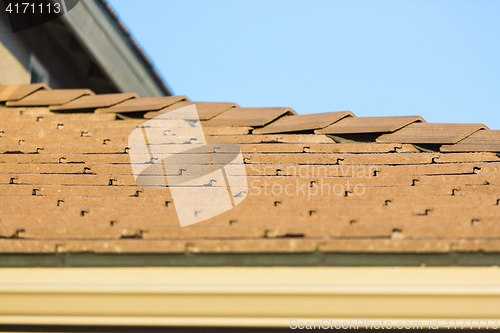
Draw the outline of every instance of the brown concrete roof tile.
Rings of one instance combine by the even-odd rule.
[[[337,240],[331,240],[321,243],[319,250],[321,252],[350,252],[373,253],[448,253],[452,247],[450,240],[430,239],[408,240],[378,239],[371,239],[351,240],[339,239]]]
[[[114,106],[107,108],[100,108],[95,110],[96,113],[105,113],[109,112],[114,113],[122,113],[139,112],[156,111],[160,110],[173,104],[182,101],[189,101],[188,97],[182,96],[170,96],[166,97],[155,97],[136,99],[130,99],[124,102]]]
[[[77,89],[71,90],[39,90],[19,100],[15,101],[9,101],[5,104],[8,106],[53,106],[65,104],[75,100],[81,97],[86,96],[94,95],[93,91],[86,89]]]
[[[428,238],[428,235],[435,235],[436,238],[449,239],[475,239],[479,240],[489,238],[496,238],[500,240],[500,226],[482,225],[467,225],[449,225],[427,226],[418,226],[414,225],[410,226],[405,226],[402,230],[402,234],[405,239],[424,239]]]
[[[78,144],[127,144],[127,137],[109,137],[109,138],[97,136],[81,136],[81,134],[77,136],[56,137],[58,136],[36,137],[27,137],[23,138],[6,136],[1,139],[4,144],[20,144],[18,145],[27,144],[50,145],[56,145],[65,144],[69,145]],[[106,116],[111,116],[114,120],[114,115],[110,114],[106,114]]]
[[[439,149],[443,152],[500,152],[500,130],[479,130],[455,144],[453,145],[444,145]]]
[[[198,114],[200,120],[208,120],[232,108],[238,108],[239,106],[234,103],[210,103],[192,102],[187,101],[183,102],[178,102],[170,106],[159,111],[152,111],[145,114],[143,117],[149,119],[154,118],[166,112],[172,111],[179,108],[191,105],[195,105],[197,110]]]
[[[74,129],[124,129],[129,131],[144,122],[141,120],[134,120],[110,121],[64,121],[64,117],[58,121],[43,121],[23,122],[23,129],[56,129],[60,130],[67,129],[69,130]],[[5,130],[14,129],[19,122],[11,121],[5,121],[3,124]]]
[[[23,239],[64,239],[68,240],[91,239],[111,239],[132,238],[136,235],[141,235],[142,230],[135,228],[113,228],[109,226],[107,227],[74,227],[54,227],[32,228],[25,228],[21,235]]]
[[[296,115],[295,111],[289,108],[232,108],[215,117],[204,123],[205,126],[242,126],[261,127],[283,116]]]
[[[403,128],[393,133],[383,135],[376,139],[377,142],[394,143],[433,144],[453,144],[482,129],[487,129],[486,125],[478,124],[448,124],[414,123]]]
[[[493,252],[496,253],[500,252],[500,238],[494,238],[492,239],[473,239],[475,240],[467,239],[463,239],[457,240],[453,242],[453,247],[454,251],[458,252],[467,253],[489,253]]]
[[[69,196],[100,197],[135,197],[139,191],[141,197],[164,197],[168,199],[170,196],[168,189],[144,189],[137,187],[111,186],[109,184],[105,186],[100,186],[88,184],[81,186],[49,185],[32,185],[12,184],[6,185],[0,183],[0,187],[6,195],[22,195],[31,196],[35,195],[46,196]]]
[[[91,239],[110,239],[133,238],[139,236],[145,239],[157,240],[162,239],[176,240],[185,239],[202,239],[263,238],[265,231],[265,227],[261,226],[235,226],[231,228],[221,228],[214,226],[204,226],[193,228],[182,228],[179,226],[158,226],[141,228],[133,227],[121,227],[117,225],[116,227],[106,226],[69,226],[65,227],[61,226],[26,227],[20,236],[24,239],[67,239],[76,240]],[[17,230],[13,227],[0,227],[0,237],[8,238],[11,235],[15,234]]]
[[[431,176],[424,176],[416,178],[416,184],[421,185],[480,185],[500,185],[500,177],[497,175],[433,175]]]
[[[113,137],[121,137],[126,138],[131,132],[132,128],[93,129],[89,128],[76,128],[70,129],[62,127],[63,128],[33,129],[25,129],[18,126],[21,128],[11,129],[1,129],[3,137],[14,137],[22,140],[26,138],[37,137],[73,137],[99,137],[103,139],[109,139]]]
[[[34,253],[39,254],[50,253],[54,253],[57,245],[57,241],[49,240],[38,240],[6,239],[0,239],[0,253]]]
[[[3,116],[9,117],[14,116],[39,116],[50,115],[52,114],[49,109],[48,107],[7,107],[0,105],[0,114],[3,118]]]
[[[42,90],[51,90],[46,84],[29,84],[27,85],[0,86],[0,102],[15,101],[22,99],[31,94],[37,91]]]
[[[304,134],[300,135],[292,134],[271,134],[269,135],[250,135],[228,136],[217,136],[207,137],[207,141],[220,142],[230,142],[239,144],[252,143],[297,143],[301,144],[310,143],[334,143],[334,141],[326,136],[322,135],[316,135]],[[205,127],[204,131],[210,128],[209,127]]]
[[[87,207],[120,207],[124,206],[133,207],[158,207],[165,204],[165,199],[161,197],[130,197],[126,196],[118,197],[95,197],[73,196],[51,196],[31,195],[33,196],[12,195],[12,196],[3,196],[3,204],[11,206],[16,205],[21,201],[32,206],[37,206],[78,207],[82,206]],[[458,199],[465,199],[470,198],[465,196],[460,197],[456,196],[451,198]],[[41,227],[47,227],[45,225]]]
[[[5,121],[28,122],[55,121],[59,122],[63,121],[111,121],[115,119],[117,115],[111,114],[80,113],[55,114],[48,111],[45,113],[41,113],[33,114],[35,113],[24,112],[21,114],[15,114],[17,113],[3,115],[1,116]]]
[[[99,95],[85,96],[73,101],[63,105],[53,106],[49,109],[52,111],[65,111],[83,109],[94,109],[101,108],[110,107],[128,100],[140,97],[134,93],[124,93],[122,94],[107,94]]]
[[[135,253],[139,252],[144,253],[185,253],[186,246],[184,241],[152,240],[145,241],[138,239],[123,239],[119,240],[79,240],[67,241],[62,244],[59,240],[56,249],[56,253],[79,253],[83,252],[106,253],[113,253],[117,254],[124,253]]]
[[[252,144],[240,144],[241,151],[245,153],[278,153],[282,152],[291,153],[383,153],[396,152],[402,149],[402,145],[398,144],[359,143],[347,144],[339,144],[331,143],[321,144],[313,143],[309,144],[305,143],[294,143],[290,144],[286,143],[266,143]]]
[[[291,117],[282,117],[262,128],[257,129],[253,131],[253,134],[260,134],[283,133],[292,132],[321,129],[344,118],[355,116],[349,111],[345,111],[343,112],[337,112],[318,114],[302,115]]]
[[[243,126],[234,127],[230,126],[219,126],[215,127],[209,126],[203,126],[203,124],[202,123],[203,129],[203,131],[206,136],[225,136],[240,135],[245,136],[245,135],[250,133],[251,129],[251,127]],[[207,142],[211,142],[210,137],[206,137]]]
[[[125,153],[129,147],[125,144],[117,145],[110,144],[90,145],[30,145],[24,144],[4,145],[0,144],[0,153],[16,151],[22,152],[26,154],[70,154],[75,152],[75,148],[84,154],[116,154]]]
[[[412,186],[401,186],[396,188],[386,187],[366,187],[363,195],[370,196],[390,197],[399,196],[415,196],[413,197],[425,196],[429,197],[443,195],[453,196],[456,195],[464,195],[471,194],[469,195],[492,194],[497,187],[495,186],[489,186],[487,187],[482,185],[478,186],[444,185],[416,186],[412,184]]]
[[[415,122],[425,122],[424,118],[417,116],[409,116],[405,117],[347,117],[323,129],[315,131],[316,133],[323,134],[343,134],[366,133],[384,133],[393,132]]]
[[[311,146],[309,150],[306,147],[305,151],[313,153],[389,153],[396,152],[400,153],[413,152],[419,152],[412,145],[404,144],[389,144],[367,143],[354,143],[334,144],[330,144],[316,145]]]
[[[476,173],[481,174],[500,174],[500,163],[484,163],[486,164],[481,164],[477,167],[476,172]]]
[[[246,253],[250,252],[255,253],[310,253],[315,251],[318,241],[314,239],[259,239],[255,240],[249,239],[237,239],[235,240],[202,240],[190,242],[190,244],[187,249],[187,253],[224,253],[228,252],[233,253]]]
[[[434,161],[436,163],[459,163],[480,162],[493,162],[500,161],[500,156],[494,153],[486,152],[473,152],[469,153],[445,153],[437,155]]]
[[[496,196],[492,195],[464,196],[451,195],[441,196],[436,195],[434,196],[404,196],[394,197],[390,198],[390,204],[399,205],[409,206],[414,205],[431,205],[448,206],[446,205],[454,206],[468,206],[466,205],[474,206],[478,206],[482,205],[491,206],[495,205],[497,200]]]
[[[432,162],[432,158],[437,155],[429,154],[387,154],[383,155],[375,154],[372,155],[368,154],[351,155],[341,154],[316,154],[309,153],[305,154],[260,154],[244,155],[245,163],[252,164],[274,164],[311,165],[315,164],[324,165],[338,164],[345,165],[372,165],[395,164],[424,164]]]
[[[481,168],[479,163],[458,163],[446,164],[441,164],[410,165],[387,166],[383,166],[377,167],[377,175],[382,176],[419,175],[436,175],[459,174],[473,174],[480,170]]]

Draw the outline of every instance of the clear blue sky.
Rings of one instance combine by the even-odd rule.
[[[256,0],[203,1],[187,0],[108,0],[111,5],[176,95],[187,95],[192,101],[235,102],[244,107],[291,107],[300,114],[349,110],[360,116],[422,115],[428,122],[461,122],[484,123],[492,129],[500,129],[500,0],[362,0],[326,1]]]

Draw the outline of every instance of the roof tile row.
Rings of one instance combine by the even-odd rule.
[[[52,111],[64,112],[82,110],[94,110],[98,113],[144,113],[144,117],[148,119],[184,106],[195,104],[204,126],[236,126],[254,127],[253,134],[290,133],[304,133],[304,131],[314,131],[318,134],[340,135],[370,133],[380,135],[376,138],[376,142],[442,145],[442,151],[500,151],[499,135],[494,131],[488,131],[486,126],[479,124],[428,124],[420,117],[379,117],[357,118],[349,111],[299,116],[289,108],[240,108],[234,103],[193,103],[183,96],[138,99],[135,94],[117,94],[90,96],[94,93],[87,90],[52,90],[44,85],[0,86],[0,101],[7,101],[6,106],[30,107],[49,106]],[[468,141],[462,142],[456,147],[454,145],[482,129],[487,129]]]
[[[177,96],[139,99],[136,94],[112,94],[95,96],[90,90],[53,90],[42,84],[14,86],[0,86],[0,102],[6,102],[7,107],[33,107],[48,106],[53,111],[63,112],[83,110],[93,110],[97,113],[114,113],[118,114],[141,113],[146,119],[153,118],[163,113],[192,104],[196,105],[203,126],[253,127],[253,134],[302,133],[306,131],[315,131],[315,133],[332,135],[375,134],[375,142],[433,145],[443,145],[441,149],[448,152],[469,151],[487,151],[500,152],[500,135],[481,124],[428,124],[420,117],[378,117],[358,118],[349,111],[298,116],[291,108],[241,108],[233,103],[193,103],[183,96]],[[485,130],[467,140],[473,134],[481,130]],[[90,123],[88,127],[93,128]]]

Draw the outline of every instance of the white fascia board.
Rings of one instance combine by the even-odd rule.
[[[429,320],[438,320],[441,327],[447,319],[493,320],[497,319],[500,306],[500,270],[496,268],[459,268],[455,267],[427,268],[378,267],[284,268],[277,267],[261,268],[223,267],[219,268],[4,268],[0,269],[0,324],[93,325],[273,327],[289,327],[292,319],[302,322],[321,322],[325,319],[335,322],[349,322],[357,319],[390,322],[395,325],[399,322],[423,322],[425,327]]]

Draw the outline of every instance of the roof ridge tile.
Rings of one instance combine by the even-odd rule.
[[[260,134],[283,133],[291,132],[310,131],[321,129],[339,121],[340,120],[347,117],[356,117],[351,111],[339,111],[341,112],[336,112],[302,115],[296,115],[292,117],[282,117],[261,128],[255,129],[252,134]]]
[[[127,100],[140,98],[136,93],[117,93],[115,94],[104,94],[84,96],[68,103],[62,105],[52,106],[50,108],[51,111],[75,111],[81,109],[93,109],[109,107],[119,104]]]
[[[349,134],[372,133],[388,133],[393,132],[415,122],[426,122],[421,116],[398,116],[396,117],[347,117],[323,129],[317,130],[314,133],[323,134]]]
[[[52,106],[65,104],[75,100],[81,97],[91,95],[96,95],[93,91],[89,89],[59,89],[55,90],[39,90],[19,100],[15,101],[7,101],[5,105],[9,107],[12,106],[30,107],[45,106]]]
[[[279,118],[284,116],[297,115],[297,114],[293,109],[286,107],[280,108],[232,108],[227,110],[221,114],[209,120],[204,123],[205,126],[239,126],[262,127],[274,121]]]
[[[32,94],[37,91],[42,90],[51,90],[51,88],[45,84],[36,84],[16,85],[0,86],[0,102],[16,101],[24,98]]]
[[[462,123],[458,124],[448,123],[413,123],[393,133],[382,135],[376,139],[377,142],[392,143],[396,142],[399,143],[426,144],[454,144],[476,132],[482,129],[489,129],[483,124],[466,124]]]
[[[186,96],[165,96],[163,97],[150,97],[144,98],[130,99],[119,104],[112,106],[108,108],[99,108],[94,111],[97,113],[122,113],[143,112],[158,111],[178,102],[185,101],[190,101]]]

